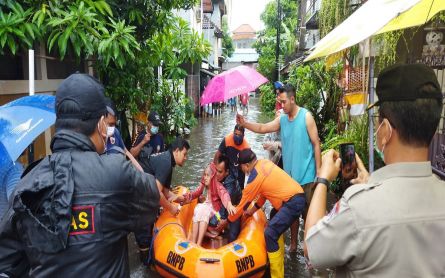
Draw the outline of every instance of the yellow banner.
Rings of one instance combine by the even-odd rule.
[[[347,94],[344,96],[346,103],[351,105],[358,104],[366,104],[367,100],[367,94],[365,93],[360,92],[358,93],[353,93]]]

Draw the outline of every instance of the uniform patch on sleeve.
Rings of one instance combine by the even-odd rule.
[[[251,171],[251,172],[248,178],[247,183],[248,184],[254,181],[258,174],[255,168]]]
[[[70,229],[69,235],[72,236],[77,235],[88,234],[92,234],[96,233],[94,221],[95,215],[95,206],[73,206],[72,209],[72,213]]]

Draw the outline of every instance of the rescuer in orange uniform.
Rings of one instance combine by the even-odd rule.
[[[241,200],[239,204],[236,208],[236,213],[229,216],[229,221],[233,222],[239,218],[243,212],[248,216],[254,215],[255,211],[263,206],[267,199],[277,212],[270,221],[265,231],[266,247],[270,263],[271,277],[284,277],[284,243],[281,237],[279,245],[279,239],[281,236],[301,214],[305,206],[306,202],[303,188],[284,171],[270,161],[262,159],[257,160],[256,155],[251,149],[245,149],[240,152],[238,162],[242,170],[248,177],[247,184],[243,191]],[[245,210],[256,198],[257,200],[252,207]]]

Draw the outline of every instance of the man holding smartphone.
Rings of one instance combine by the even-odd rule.
[[[337,152],[330,150],[324,155],[315,190],[307,217],[305,237],[305,254],[314,268],[337,268],[337,277],[399,277],[403,276],[418,277],[439,277],[445,275],[445,250],[442,244],[445,240],[445,203],[443,199],[445,195],[445,183],[433,174],[431,164],[428,160],[429,146],[438,126],[442,111],[442,95],[440,86],[433,70],[425,65],[414,64],[410,65],[395,65],[383,70],[378,77],[376,91],[379,101],[368,108],[379,106],[375,130],[376,142],[376,151],[381,152],[386,166],[369,175],[359,157],[356,156],[359,174],[352,182],[358,184],[348,188],[329,214],[325,217],[327,188],[340,171],[341,160]]]

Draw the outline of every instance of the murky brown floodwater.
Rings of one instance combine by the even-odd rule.
[[[199,181],[203,170],[212,159],[219,145],[224,137],[233,130],[235,123],[235,112],[231,112],[230,108],[226,108],[221,115],[209,118],[200,118],[198,125],[193,128],[188,139],[191,145],[187,161],[184,167],[176,167],[173,178],[173,184],[182,184],[188,187],[195,187]],[[300,239],[297,252],[292,254],[286,251],[285,266],[285,277],[309,277],[309,273],[306,269],[301,240]],[[134,237],[131,236],[129,242],[131,277],[135,278],[146,277],[159,277],[156,273],[147,269],[140,264],[136,246],[134,242]],[[245,137],[259,158],[267,158],[267,152],[263,150],[262,146],[265,136],[246,131]],[[259,112],[259,98],[251,98],[249,110],[247,117],[248,121],[261,122],[266,122],[271,119]],[[290,231],[287,231],[285,237],[287,251],[289,249],[290,239]],[[266,206],[266,214],[268,215],[271,206],[267,203]],[[303,232],[300,228],[300,238],[303,238]]]

